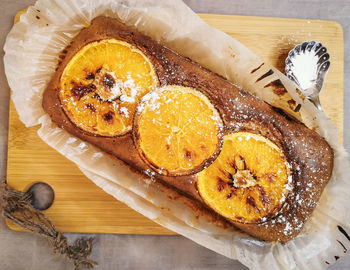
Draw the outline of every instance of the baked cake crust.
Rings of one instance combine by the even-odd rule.
[[[207,96],[210,101],[219,112],[223,120],[225,133],[244,131],[262,135],[270,140],[282,150],[289,163],[292,177],[292,188],[277,215],[260,223],[248,224],[227,220],[222,217],[207,207],[197,191],[196,182],[196,175],[170,177],[152,173],[154,184],[160,187],[173,199],[180,200],[191,206],[192,209],[217,224],[225,226],[235,226],[252,235],[262,240],[286,242],[294,238],[301,230],[305,221],[309,218],[317,203],[324,188],[331,176],[333,165],[333,150],[322,137],[296,120],[290,118],[251,94],[237,87],[220,76],[190,60],[172,51],[136,30],[121,23],[116,19],[105,17],[97,17],[92,21],[90,26],[84,29],[75,37],[70,45],[64,50],[58,67],[44,93],[42,106],[50,116],[53,122],[73,135],[96,146],[112,156],[122,161],[135,171],[149,174],[149,167],[140,157],[131,133],[117,137],[106,137],[90,134],[74,125],[67,116],[62,108],[59,97],[60,79],[65,67],[76,53],[87,44],[96,41],[111,38],[127,42],[136,47],[148,57],[154,68],[161,86],[170,85],[180,85],[197,89]]]

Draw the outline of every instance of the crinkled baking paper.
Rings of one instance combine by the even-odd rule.
[[[341,225],[344,229],[350,231],[349,193],[350,188],[346,181],[350,173],[346,152],[337,142],[336,128],[324,114],[318,111],[307,101],[303,101],[295,90],[295,86],[280,72],[266,64],[261,72],[272,69],[274,74],[268,77],[260,84],[255,84],[258,74],[250,74],[251,69],[260,65],[263,61],[242,44],[220,31],[209,26],[180,0],[134,0],[39,0],[22,15],[19,22],[13,27],[6,40],[4,61],[7,78],[13,93],[12,97],[20,118],[27,127],[40,124],[39,135],[44,141],[76,164],[88,178],[117,199],[154,221],[214,251],[241,262],[251,269],[324,269],[328,266],[325,262],[334,262],[334,256],[342,256],[343,248],[336,240],[340,240],[348,249],[350,244],[338,230],[336,225]],[[319,204],[300,235],[286,244],[263,242],[237,230],[224,230],[214,226],[201,219],[197,220],[193,212],[178,203],[167,200],[165,195],[149,184],[152,180],[144,181],[96,148],[76,138],[54,125],[41,106],[42,94],[55,70],[59,54],[82,28],[88,26],[91,20],[100,15],[106,15],[117,18],[123,22],[134,27],[170,48],[225,77],[235,84],[255,94],[272,105],[280,106],[278,99],[261,91],[262,87],[277,78],[281,80],[291,96],[302,105],[301,116],[304,123],[310,127],[316,127],[318,132],[325,137],[335,151],[335,165],[332,178],[325,190]]]

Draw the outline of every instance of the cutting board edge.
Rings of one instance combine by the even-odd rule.
[[[158,235],[171,236],[178,235],[177,233],[172,231],[168,229],[164,229],[164,231],[162,231],[152,230],[152,233],[148,231],[136,230],[120,230],[103,229],[95,230],[91,233],[91,229],[71,229],[62,231],[58,226],[55,226],[56,229],[64,233],[87,233],[92,234],[90,233],[97,234],[118,234],[125,235],[129,234],[138,235]],[[18,232],[28,232],[28,230],[26,230],[18,226],[6,218],[5,223],[9,229]]]
[[[333,24],[340,32],[342,44],[342,67],[343,73],[341,74],[343,79],[341,81],[341,88],[342,92],[341,93],[343,97],[344,95],[344,42],[344,38],[343,29],[340,23],[336,22],[337,21],[325,20],[320,20],[310,19],[310,21],[322,21]],[[212,15],[219,16],[225,16],[229,17],[233,16],[238,17],[243,17],[246,19],[252,18],[257,19],[264,19],[268,20],[271,19],[276,20],[280,19],[288,21],[289,20],[295,20],[304,21],[309,19],[289,18],[268,17],[250,16],[233,15],[223,14],[216,14],[204,13],[200,13],[199,16],[203,15],[204,16],[209,15],[214,16]],[[101,232],[94,232],[81,230],[77,231],[73,230],[65,230],[66,232],[87,233],[114,233],[112,232],[105,231]],[[25,231],[10,222],[7,221],[6,223],[9,228],[16,231]],[[159,235],[173,235],[171,234],[159,233],[154,233],[152,234]],[[131,234],[128,232],[117,232],[117,234]],[[150,233],[132,233],[135,234],[146,235]],[[14,117],[14,115],[9,114],[9,121],[11,121],[11,117]],[[10,137],[10,126],[9,124],[8,141]],[[7,157],[9,157],[9,150],[7,153]],[[344,109],[344,105],[342,103],[342,109]],[[7,163],[7,171],[8,169],[9,163]],[[14,104],[12,104],[13,108],[15,108]],[[10,98],[10,102],[11,104],[11,100]],[[174,232],[169,231],[172,233]]]
[[[239,15],[231,14],[226,14],[206,13],[198,13],[196,14],[200,17],[210,16],[227,17],[232,17],[232,16],[244,19],[250,19],[269,20],[273,20],[296,21],[303,22],[301,21],[320,22],[325,22],[325,23],[334,25],[336,28],[340,30],[342,38],[343,38],[343,28],[341,24],[337,21],[333,20],[317,19],[299,18],[287,17],[280,17],[260,16]]]

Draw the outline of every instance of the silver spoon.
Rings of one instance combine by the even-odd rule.
[[[285,70],[287,77],[293,81],[304,95],[320,110],[323,111],[319,99],[319,95],[323,85],[324,79],[330,66],[329,55],[326,48],[320,42],[310,41],[295,46],[289,53],[285,61],[286,65]]]

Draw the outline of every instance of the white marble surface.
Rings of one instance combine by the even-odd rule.
[[[95,235],[96,241],[92,257],[100,263],[96,269],[213,269],[247,269],[237,261],[228,259],[204,248],[180,236],[154,236],[114,235]],[[334,20],[340,22],[343,27],[345,47],[344,102],[344,142],[346,149],[350,152],[350,56],[348,52],[350,48],[350,0],[296,0],[292,1],[284,0],[251,0],[247,1],[211,0],[187,0],[185,2],[196,12],[243,15],[304,18]],[[60,256],[53,254],[46,240],[40,238],[27,233],[12,232],[5,226],[3,218],[0,218],[0,270],[12,270],[25,269],[30,270],[53,269],[73,269],[72,265],[65,259]],[[2,58],[4,53],[1,49],[0,54],[1,59],[0,70],[0,175],[3,180],[6,176],[7,137],[8,121],[9,88],[4,73]],[[2,49],[7,34],[11,27],[14,14],[19,10],[35,2],[34,0],[0,0],[0,45]],[[333,270],[350,269],[350,257],[349,253],[328,268]],[[68,238],[72,240],[79,236],[78,234],[69,234]]]

